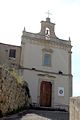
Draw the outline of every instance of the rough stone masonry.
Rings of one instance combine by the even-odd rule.
[[[26,82],[23,80],[22,79],[17,73],[14,69],[6,67],[5,65],[1,66],[0,67],[0,113],[3,114],[8,113],[12,111],[16,110],[25,106],[29,106],[30,102],[30,95],[28,86],[27,82]]]

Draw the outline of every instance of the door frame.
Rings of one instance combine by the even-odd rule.
[[[54,81],[56,77],[55,76],[51,77],[44,75],[43,77],[43,74],[38,74],[39,77],[38,80],[37,93],[37,104],[40,108],[40,85],[42,81],[44,81],[51,82],[52,86],[52,92],[51,103],[51,107],[55,106],[54,105],[54,99],[53,99],[55,95],[54,91],[53,93],[54,89]]]
[[[42,80],[40,86],[40,106],[47,107],[51,107],[52,99],[52,83],[50,81],[46,81]],[[46,90],[47,90],[47,87],[49,87],[49,92],[50,90],[49,94]],[[42,91],[42,89],[43,89],[43,90]],[[47,95],[48,95],[48,96],[47,97]],[[43,101],[43,99],[44,99],[44,100]],[[48,100],[48,101],[47,102],[47,100]]]

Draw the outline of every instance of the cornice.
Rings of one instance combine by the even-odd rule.
[[[72,74],[68,74],[64,73],[60,74],[52,71],[51,73],[51,71],[47,71],[35,69],[28,68],[26,67],[20,66],[19,69],[25,70],[34,71],[40,73],[37,75],[43,75],[44,76],[45,75],[52,74],[51,77],[54,73],[54,75],[65,76],[73,77]],[[40,74],[41,71],[42,74]]]
[[[45,40],[48,41],[48,39],[46,40],[46,36],[40,33],[36,33],[24,32],[24,35],[23,33],[22,38],[28,39],[41,40]],[[51,41],[64,44],[71,45],[71,42],[67,40],[59,39],[55,34],[54,36],[50,36],[49,41]]]
[[[42,50],[43,52],[47,52],[52,53],[54,51],[52,49],[48,48],[43,48]]]
[[[58,39],[57,39],[53,41],[53,40],[40,39],[28,37],[25,38],[25,36],[22,40],[21,44],[25,45],[27,43],[39,45],[41,46],[45,46],[49,47],[56,48],[64,49],[68,51],[71,51],[72,46],[68,44],[67,45],[68,41],[66,42],[62,41]]]

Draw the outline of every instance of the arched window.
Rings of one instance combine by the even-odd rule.
[[[48,36],[50,35],[50,30],[51,29],[47,28],[45,30],[45,35]]]

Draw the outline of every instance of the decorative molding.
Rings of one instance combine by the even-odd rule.
[[[26,38],[26,40],[23,39],[23,41],[25,41],[25,43],[27,42],[31,44],[36,44],[42,46],[52,47],[53,49],[53,47],[56,48],[64,49],[68,51],[71,51],[69,50],[73,47],[71,45],[67,44],[66,43],[66,42],[57,41],[57,38],[56,41],[47,40],[43,39],[38,39],[30,38]],[[23,43],[24,43],[24,42],[23,42]]]
[[[68,51],[68,53],[72,54],[72,51]]]
[[[52,49],[48,48],[43,48],[42,51],[44,52],[48,52],[52,53],[54,51]]]
[[[47,74],[38,74],[38,76],[51,78],[55,78],[57,77]]]
[[[35,69],[34,71],[39,72],[41,72],[47,74],[51,74],[60,75],[57,71],[57,73],[50,71],[41,70]],[[27,68],[27,67],[20,66],[19,69],[28,70],[33,71],[31,68]],[[62,76],[71,76],[72,78],[72,74],[69,74],[63,73]]]

